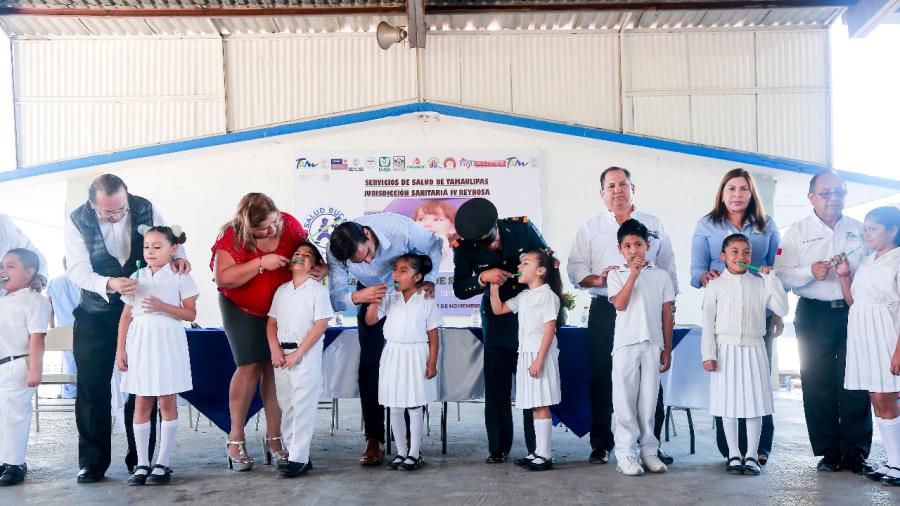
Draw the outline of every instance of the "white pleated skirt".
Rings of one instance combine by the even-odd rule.
[[[140,315],[133,319],[129,327],[126,343],[126,350],[128,369],[123,375],[121,386],[122,391],[141,396],[157,396],[182,393],[193,389],[189,354],[185,330],[181,321],[167,316],[157,315]]]
[[[773,414],[773,398],[770,384],[768,359],[765,346],[743,346],[723,343],[717,346],[718,359],[717,370],[711,374],[710,415],[731,418],[754,418]]]
[[[534,352],[519,352],[516,373],[516,384],[515,401],[517,409],[529,409],[559,404],[561,397],[560,378],[558,362],[558,349],[554,348],[548,352],[544,362],[543,370],[538,378],[533,378],[528,370],[538,353]]]
[[[383,350],[380,361],[378,391],[379,404],[386,407],[397,408],[405,408],[422,406],[434,401],[437,397],[437,384],[434,378],[429,380],[425,378],[429,349],[428,342],[412,343],[399,343],[388,341]]]
[[[890,370],[891,359],[896,347],[898,333],[900,333],[900,306],[884,304],[868,304],[858,302],[851,306],[848,319],[848,331],[844,388],[850,390],[863,390],[871,392],[888,393],[900,391],[900,376],[894,376]]]

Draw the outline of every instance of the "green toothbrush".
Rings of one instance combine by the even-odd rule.
[[[142,267],[142,261],[140,260],[136,260],[136,269],[137,267],[136,274],[136,279],[139,280],[140,276],[140,271]]]
[[[737,264],[746,268],[760,272],[760,267],[748,264],[744,262],[738,261]]]

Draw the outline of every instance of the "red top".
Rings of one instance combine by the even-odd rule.
[[[264,317],[268,314],[275,292],[278,287],[292,279],[292,275],[288,267],[275,270],[267,270],[251,279],[243,285],[235,288],[219,288],[220,292],[246,313],[257,316]],[[253,261],[269,253],[275,253],[290,259],[298,246],[307,239],[308,233],[294,217],[282,211],[281,215],[283,221],[282,234],[278,245],[274,251],[266,252],[260,251],[250,252],[235,243],[235,236],[234,229],[230,227],[224,231],[213,246],[210,267],[213,271],[216,253],[220,250],[228,254],[238,264]]]

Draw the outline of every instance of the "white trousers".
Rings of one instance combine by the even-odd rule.
[[[660,348],[654,344],[646,341],[640,343],[623,347],[614,351],[612,357],[612,379],[613,393],[612,397],[616,426],[614,434],[616,456],[619,460],[627,456],[638,456],[638,449],[641,456],[645,455],[656,454],[659,444],[654,434],[655,411],[660,384]]]
[[[0,365],[0,464],[23,465],[25,461],[33,406],[32,401],[35,389],[26,386],[27,368],[26,358],[21,358],[16,360]]]
[[[278,403],[282,411],[282,434],[291,462],[305,463],[309,461],[310,445],[315,426],[319,399],[322,388],[322,369],[323,345],[321,340],[309,350],[299,363],[288,369],[276,368],[274,376]]]

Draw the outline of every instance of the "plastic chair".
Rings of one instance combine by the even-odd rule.
[[[49,329],[44,340],[44,346],[45,352],[71,352],[73,349],[73,328],[70,326],[62,326]],[[56,385],[77,384],[77,374],[59,374],[42,374],[42,384],[47,385]],[[40,414],[42,411],[37,389],[35,389],[34,400],[34,407],[35,431],[40,432]],[[44,407],[43,412],[74,412],[74,404],[66,405],[54,404],[49,409]]]

